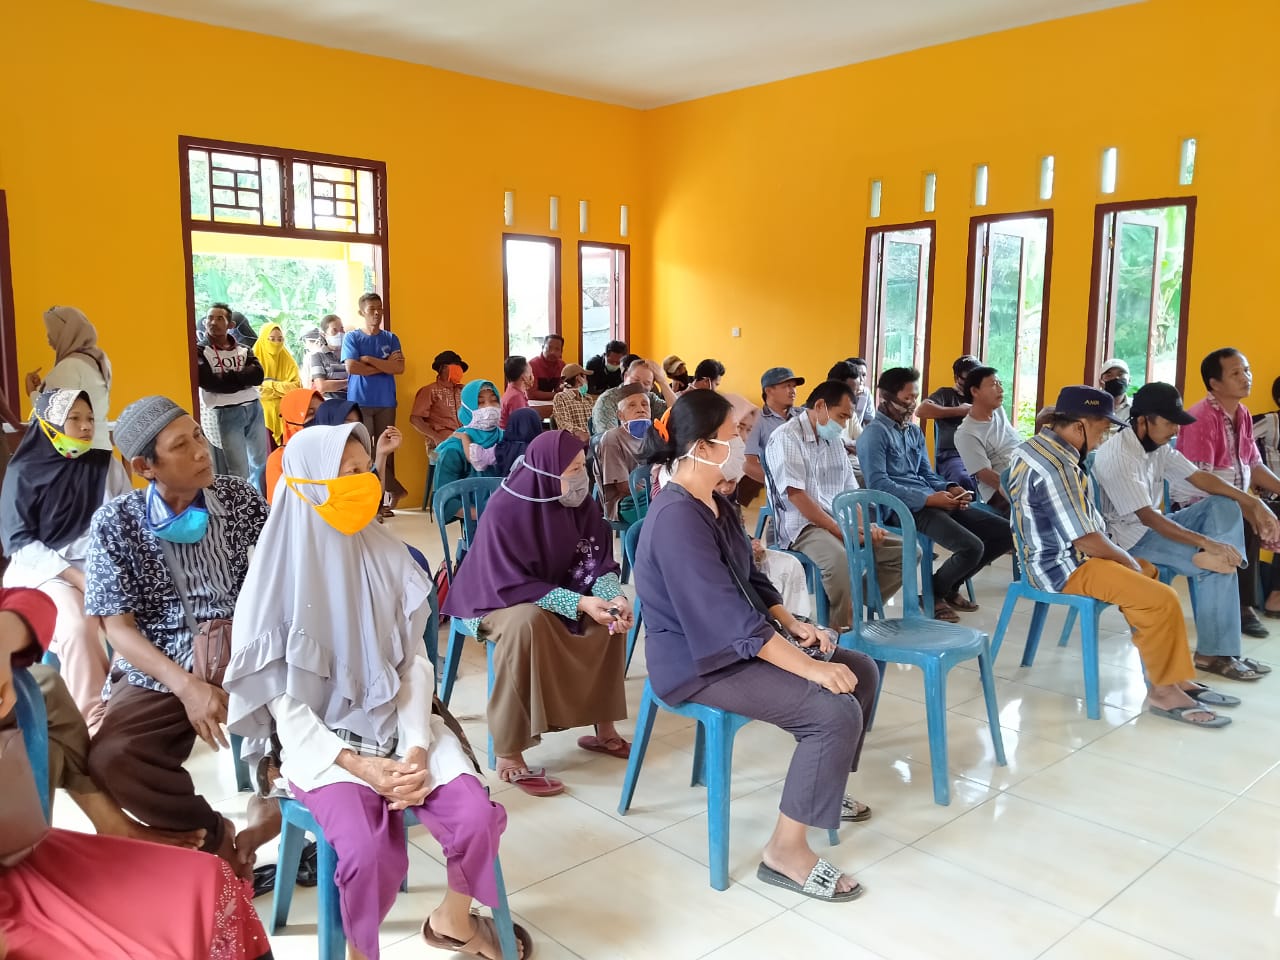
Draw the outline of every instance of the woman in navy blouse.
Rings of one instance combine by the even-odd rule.
[[[866,820],[871,810],[844,795],[849,773],[855,770],[878,680],[876,665],[865,655],[835,647],[829,632],[793,617],[768,579],[753,565],[751,548],[732,503],[714,490],[723,480],[737,480],[743,473],[744,448],[730,402],[712,391],[689,391],[671,410],[668,442],[652,434],[651,461],[669,466],[673,477],[653,501],[643,525],[635,568],[636,587],[644,609],[647,663],[654,692],[669,703],[695,701],[772,723],[794,735],[797,745],[783,789],[778,823],[762,854],[757,876],[766,882],[822,900],[847,901],[860,895],[863,887],[810,849],[805,827],[837,828],[842,819]],[[681,550],[661,549],[679,541]]]

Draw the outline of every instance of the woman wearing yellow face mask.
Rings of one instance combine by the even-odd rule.
[[[61,674],[92,733],[103,716],[101,691],[109,665],[98,618],[84,615],[84,562],[87,555],[89,523],[97,506],[129,490],[127,474],[109,450],[92,448],[96,424],[88,393],[72,390],[52,390],[36,395],[34,419],[10,462],[0,493],[0,534],[10,562],[3,579],[4,587],[33,587],[48,595],[57,606],[57,620],[51,648],[61,661]]]
[[[283,443],[283,421],[280,411],[280,401],[290,391],[301,387],[301,377],[296,361],[286,348],[283,329],[276,322],[263,325],[253,349],[264,371],[264,379],[259,388],[267,428],[277,446]]]
[[[492,907],[497,899],[493,865],[507,813],[489,799],[470,753],[451,728],[447,714],[433,711],[434,673],[422,638],[430,611],[431,581],[400,540],[373,521],[381,500],[381,486],[371,468],[370,436],[362,424],[308,427],[291,440],[283,455],[284,483],[260,539],[236,608],[231,659],[226,676],[229,730],[245,737],[245,751],[262,752],[274,733],[282,748],[281,774],[336,848],[339,864],[337,885],[350,957],[378,958],[378,930],[409,867],[403,839],[403,810],[413,809],[420,822],[446,843],[449,886],[443,901],[426,917],[422,934],[429,944],[489,957],[499,956],[493,921],[470,914],[473,898]],[[527,955],[532,948],[526,931],[516,927]]]

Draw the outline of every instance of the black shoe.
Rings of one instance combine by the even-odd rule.
[[[297,885],[303,887],[315,887],[318,882],[317,857],[318,853],[316,843],[312,841],[306,844],[300,857],[299,867],[296,877]]]
[[[1241,613],[1241,633],[1252,638],[1263,639],[1269,637],[1269,632],[1251,608],[1245,608]]]

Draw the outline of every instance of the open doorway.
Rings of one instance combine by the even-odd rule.
[[[973,218],[971,222],[965,347],[988,365],[997,369],[1006,387],[1005,408],[1010,421],[1023,436],[1034,432],[1035,413],[1043,403],[1043,379],[1052,241],[1052,211],[1044,211]]]
[[[561,334],[561,243],[559,239],[530,235],[505,234],[503,238],[503,291],[506,356],[520,355],[530,359],[540,353],[543,338],[552,333]]]
[[[1129,365],[1131,394],[1148,381],[1170,382],[1183,390],[1196,200],[1192,197],[1098,205],[1096,212],[1095,243],[1085,375],[1085,383],[1096,384],[1102,360],[1115,356]]]
[[[579,242],[579,278],[581,313],[580,361],[585,364],[588,359],[602,354],[609,341],[629,342],[629,245]]]
[[[900,367],[926,368],[928,355],[927,336],[931,317],[936,221],[921,222],[868,229],[864,260],[864,279],[862,321],[863,354],[873,366],[871,372],[873,379],[887,368]]]

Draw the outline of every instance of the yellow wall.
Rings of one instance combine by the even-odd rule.
[[[162,392],[185,402],[190,396],[177,143],[180,134],[371,158],[387,162],[390,238],[390,317],[409,360],[400,387],[401,427],[409,436],[408,411],[416,387],[435,377],[428,365],[436,352],[450,347],[470,359],[475,374],[500,378],[502,355],[501,241],[503,190],[516,191],[516,231],[547,234],[548,196],[562,197],[563,311],[570,359],[577,355],[577,200],[592,201],[590,240],[618,242],[618,205],[630,204],[630,242],[638,254],[645,244],[638,112],[403,63],[73,0],[5,4],[0,29],[0,179],[9,207],[20,372],[51,364],[40,315],[50,303],[75,303],[94,321],[116,369],[112,413],[145,393]],[[409,443],[398,461],[407,485],[419,491],[426,464],[420,444]],[[635,256],[631,314],[638,324],[647,316],[645,255]]]
[[[962,351],[969,217],[1052,206],[1055,227],[1046,394],[1081,379],[1084,363],[1095,203],[1197,194],[1186,392],[1193,398],[1203,395],[1197,368],[1204,353],[1230,342],[1248,353],[1255,370],[1254,408],[1270,407],[1269,387],[1280,368],[1272,276],[1280,250],[1274,227],[1280,207],[1275,184],[1280,108],[1274,49],[1280,6],[1272,0],[1150,0],[1142,4],[986,36],[652,111],[644,116],[646,149],[651,160],[653,342],[692,358],[714,355],[726,362],[728,386],[758,396],[758,373],[774,363],[790,364],[813,380],[839,358],[858,353],[863,253],[871,178],[884,180],[881,225],[922,219],[922,174],[937,171],[937,258],[929,383],[950,383],[950,362]],[[1119,187],[1112,197],[1099,194],[1100,153],[1109,144],[1119,147]],[[1195,183],[1188,189],[1177,186],[1180,142],[1189,135],[1199,139]],[[990,204],[980,211],[971,207],[973,165],[990,164]],[[1056,187],[1051,203],[1038,201],[1039,157],[1056,155]],[[742,326],[742,339],[728,338],[732,326]]]

